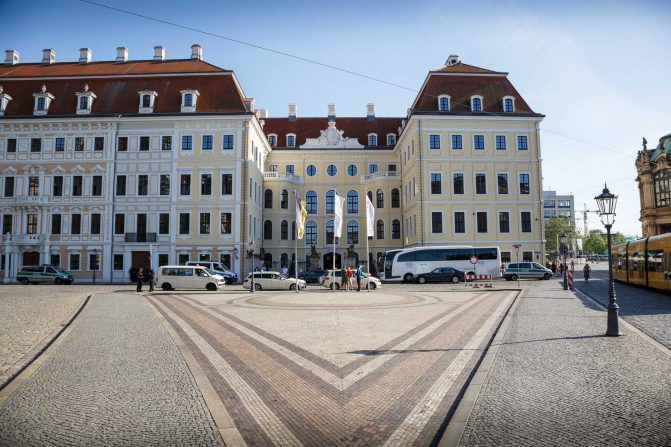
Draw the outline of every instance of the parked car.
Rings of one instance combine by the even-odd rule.
[[[320,279],[328,273],[324,270],[309,270],[299,275],[299,279],[303,279],[304,280],[308,283],[319,283]]]
[[[418,274],[415,279],[417,283],[422,284],[429,282],[449,282],[456,283],[463,282],[465,278],[465,272],[449,267],[439,267],[427,273]]]
[[[518,279],[543,279],[548,280],[552,278],[552,271],[538,263],[532,262],[523,262],[519,263],[511,263],[507,265],[503,273],[506,280],[510,281],[514,281]]]
[[[228,269],[222,264],[218,262],[214,261],[188,261],[185,265],[192,266],[199,266],[206,267],[212,274],[216,274],[222,276],[225,280],[227,284],[236,283],[239,279],[237,274],[233,272]]]
[[[254,272],[254,290],[295,290],[296,284],[296,278],[288,278],[278,272],[270,271],[266,271],[264,272]],[[243,283],[243,288],[247,289],[251,289],[251,277],[252,273],[249,273]],[[306,288],[306,280],[298,279],[299,290]]]
[[[39,266],[23,266],[17,274],[17,281],[25,285],[31,283],[36,284],[42,282],[58,284],[71,284],[75,281],[73,275],[69,272],[63,270],[56,266],[44,265]]]
[[[382,287],[382,283],[378,278],[371,276],[369,277],[367,273],[364,272],[361,284],[362,289],[367,288],[368,281],[370,281],[370,289],[373,290]],[[322,284],[323,286],[328,288],[333,289],[333,271],[329,269],[324,277]],[[335,287],[336,291],[341,288],[341,270],[336,270]],[[353,276],[352,281],[353,287],[356,288],[357,287],[356,278],[357,277]]]
[[[183,289],[189,289],[215,291],[220,288],[224,287],[226,283],[222,276],[210,273],[206,268],[198,266],[191,266],[177,265],[175,266],[163,266],[159,267],[156,280],[156,284],[164,290]]]

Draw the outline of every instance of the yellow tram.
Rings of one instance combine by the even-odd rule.
[[[671,232],[660,235],[612,246],[613,260],[613,276],[615,280],[624,283],[652,288],[658,290],[671,291]]]

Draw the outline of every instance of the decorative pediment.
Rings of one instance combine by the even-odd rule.
[[[80,213],[82,212],[82,208],[77,206],[74,206],[70,208],[70,213]]]
[[[66,172],[64,168],[62,166],[58,165],[53,169],[52,168],[51,173],[56,174],[63,174]]]
[[[344,136],[344,131],[337,129],[335,121],[328,121],[328,129],[320,131],[320,136],[317,138],[307,138],[306,143],[299,147],[303,149],[314,148],[358,148],[362,149],[365,147],[359,143],[357,139],[352,139]]]
[[[85,172],[84,168],[79,165],[77,165],[71,169],[71,171],[72,173],[81,174]]]
[[[670,167],[669,162],[666,155],[662,154],[657,159],[654,166],[654,172],[657,172],[663,170],[668,170]]]
[[[23,167],[23,170],[25,174],[38,174],[45,171],[45,170],[44,166],[40,165],[28,165]]]
[[[94,206],[92,207],[91,208],[91,212],[94,213],[102,213],[103,211],[102,207]]]
[[[8,175],[15,175],[17,172],[17,170],[10,166],[2,171],[3,174]]]
[[[91,171],[92,173],[97,174],[101,174],[105,173],[105,169],[101,166],[100,165],[96,165]]]

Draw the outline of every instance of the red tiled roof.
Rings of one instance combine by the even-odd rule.
[[[440,69],[435,70],[432,72],[453,73],[472,73],[491,74],[495,74],[506,75],[507,73],[498,72],[462,63],[463,62],[459,62],[452,65],[446,66]]]
[[[91,62],[83,65],[77,62],[68,62],[48,64],[32,63],[23,63],[15,65],[0,65],[0,78],[37,77],[68,76],[98,76],[111,75],[115,76],[126,75],[152,74],[167,73],[171,74],[182,73],[201,73],[224,72],[229,71],[200,60],[182,59],[173,59],[164,61],[142,60],[132,60],[120,63],[109,61]]]
[[[374,133],[378,135],[378,144],[377,148],[388,149],[386,138],[387,134],[392,133],[398,138],[398,128],[401,124],[402,118],[377,118],[370,120],[365,117],[337,117],[335,121],[337,129],[344,131],[343,136],[348,138],[357,139],[362,145],[367,145],[369,133]],[[296,134],[296,146],[304,145],[307,138],[318,138],[321,131],[328,128],[328,117],[298,117],[292,121],[286,117],[282,118],[264,118],[265,123],[264,130],[266,135],[274,134],[278,136],[277,148],[286,147],[286,134]]]

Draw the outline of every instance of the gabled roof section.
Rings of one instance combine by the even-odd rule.
[[[463,62],[459,62],[433,71],[430,73],[473,73],[486,74],[501,75],[505,76],[509,73],[502,72],[498,72],[462,63]]]

